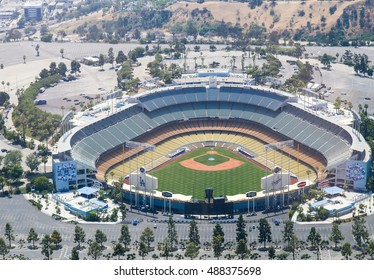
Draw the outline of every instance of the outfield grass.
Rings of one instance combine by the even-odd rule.
[[[214,189],[214,196],[227,195],[232,195],[241,193],[245,193],[249,191],[261,191],[261,178],[271,173],[247,161],[235,153],[225,149],[217,148],[202,148],[193,151],[186,155],[179,158],[170,164],[158,170],[150,173],[158,178],[158,190],[188,195],[192,195],[196,199],[204,199],[205,194],[204,190],[209,187]],[[181,166],[178,162],[204,154],[209,150],[214,150],[221,154],[244,162],[244,164],[234,169],[223,171],[215,171],[211,172],[205,171],[195,171]]]
[[[217,154],[206,154],[208,155],[203,155],[194,159],[194,161],[195,161],[208,166],[213,166],[226,162],[230,160],[230,158],[224,157]],[[214,158],[214,160],[209,160],[210,158]]]

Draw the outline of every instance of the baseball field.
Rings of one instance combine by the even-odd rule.
[[[250,191],[261,191],[261,178],[271,173],[254,164],[232,151],[221,148],[200,148],[180,157],[169,164],[151,173],[154,176],[158,178],[158,191],[169,191],[176,194],[192,195],[194,199],[204,199],[205,195],[205,188],[214,188],[214,196],[218,196],[233,195]]]

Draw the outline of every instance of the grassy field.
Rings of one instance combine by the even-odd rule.
[[[201,163],[208,166],[213,166],[229,161],[230,159],[226,157],[221,156],[217,154],[206,154],[208,155],[203,155],[194,159],[194,161]],[[215,160],[209,160],[213,158]]]
[[[205,194],[204,192],[205,188],[214,188],[214,196],[227,195],[232,195],[240,193],[245,193],[249,191],[260,191],[260,181],[261,177],[268,175],[267,171],[247,161],[235,153],[225,149],[215,148],[203,148],[191,152],[188,154],[179,158],[170,164],[156,171],[151,173],[158,178],[158,190],[188,195],[192,195],[196,199],[204,199]],[[217,151],[219,154],[239,160],[245,163],[239,167],[230,170],[209,172],[205,171],[196,171],[182,167],[179,163],[184,160],[202,155],[211,150]],[[210,157],[217,155],[209,155]]]

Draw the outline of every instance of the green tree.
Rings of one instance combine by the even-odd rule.
[[[109,48],[108,53],[108,61],[112,66],[113,68],[114,60],[114,55],[113,48]]]
[[[246,225],[243,218],[242,214],[240,214],[236,223],[236,241],[239,242],[241,240],[245,240],[243,241],[247,242],[247,238]]]
[[[75,74],[75,76],[77,72],[80,72],[80,67],[81,67],[80,63],[75,60],[72,60],[71,63],[71,72]]]
[[[5,257],[10,251],[7,246],[5,241],[1,236],[0,239],[0,255],[2,255],[3,259],[4,261],[5,259]]]
[[[151,243],[154,242],[155,239],[154,234],[151,228],[147,227],[143,230],[143,231],[140,237],[141,242],[143,242],[147,247],[147,251],[150,252],[151,250]]]
[[[274,260],[276,257],[276,252],[274,247],[272,246],[271,246],[268,251],[268,257],[270,260]]]
[[[21,164],[22,160],[22,155],[21,151],[17,150],[13,150],[6,154],[5,158],[4,156],[3,165],[7,167],[11,167],[16,164]]]
[[[289,249],[292,254],[293,260],[295,260],[297,254],[299,249],[300,249],[300,242],[296,235],[294,234],[293,234],[289,243],[288,249]]]
[[[103,67],[105,63],[105,58],[103,54],[100,54],[99,57],[99,65],[101,68],[102,71],[103,69]]]
[[[55,62],[51,62],[49,67],[49,71],[50,75],[54,75],[58,73],[57,64]]]
[[[362,248],[363,244],[366,243],[369,239],[369,235],[368,231],[366,227],[364,218],[360,217],[355,217],[352,226],[352,234],[359,248]]]
[[[92,257],[92,259],[96,260],[100,258],[102,256],[103,252],[103,246],[99,244],[99,243],[95,241],[90,241],[92,242],[89,242],[88,252],[87,254]]]
[[[47,34],[43,34],[40,39],[42,42],[48,42],[46,43],[52,42],[53,36],[53,34],[51,33],[45,33]]]
[[[76,247],[80,250],[82,249],[81,244],[85,242],[86,238],[86,234],[83,228],[79,226],[76,226],[74,232],[74,243],[78,243]]]
[[[119,242],[117,243],[116,243],[113,249],[113,254],[114,258],[116,255],[118,258],[119,261],[120,259],[120,257],[125,255],[126,250],[125,249],[123,245],[121,245],[123,244]]]
[[[163,258],[164,256],[166,260],[172,255],[171,252],[173,248],[172,249],[172,244],[169,238],[167,237],[166,237],[163,242],[158,243],[157,247],[160,252],[160,254]]]
[[[225,235],[223,230],[220,224],[218,223],[217,223],[214,228],[213,231],[213,238],[217,236],[221,236],[222,237],[222,241],[224,244],[225,240],[224,237]]]
[[[60,235],[59,231],[55,230],[52,233],[51,237],[51,241],[54,247],[54,248],[52,249],[57,250],[60,248],[62,240],[61,233]]]
[[[35,246],[35,241],[36,243],[39,239],[39,237],[37,233],[34,229],[35,228],[31,228],[28,235],[27,239],[28,243],[32,243],[32,249],[33,249],[37,248]]]
[[[124,51],[119,51],[115,60],[117,64],[121,64],[125,62],[127,59],[126,55],[122,52]]]
[[[128,226],[126,225],[122,225],[121,229],[121,233],[119,238],[118,241],[123,244],[126,251],[128,250],[128,247],[131,243],[131,237]]]
[[[199,248],[194,242],[190,242],[185,251],[184,257],[185,256],[186,258],[190,258],[192,260],[196,258],[198,256],[199,252]]]
[[[40,47],[38,43],[35,48],[36,52],[37,52],[37,56],[39,56],[39,51]]]
[[[79,246],[74,246],[72,249],[71,253],[70,260],[77,260],[81,259],[79,257],[79,252],[80,248],[77,247]]]
[[[294,223],[292,221],[288,220],[285,225],[283,232],[282,230],[283,236],[283,241],[287,243],[287,246],[289,246],[291,240],[294,233]]]
[[[31,181],[31,185],[36,189],[34,190],[41,193],[44,191],[45,191],[49,192],[53,190],[53,185],[49,180],[48,178],[44,176],[41,176],[36,178]]]
[[[320,62],[324,65],[326,69],[330,70],[331,66],[331,62],[335,59],[333,56],[327,55],[326,53],[324,54],[320,57]]]
[[[96,230],[95,236],[95,240],[103,249],[105,248],[103,244],[103,243],[107,241],[107,237],[102,231],[98,229],[99,230]]]
[[[41,158],[41,162],[43,163],[44,167],[44,173],[46,173],[46,164],[48,161],[48,156],[47,155],[43,155]]]
[[[66,76],[67,68],[66,64],[62,62],[61,61],[58,65],[57,71],[60,75],[64,77]]]
[[[271,232],[271,227],[267,220],[265,218],[261,218],[259,221],[259,225],[258,227],[259,231],[258,240],[259,242],[264,244],[264,248],[266,248],[266,242],[270,242],[272,241]]]
[[[195,220],[194,220],[190,223],[189,234],[189,240],[190,242],[194,242],[197,245],[201,244],[200,243],[200,238],[197,224]]]
[[[341,252],[342,256],[345,257],[346,260],[350,259],[349,258],[352,254],[352,249],[350,243],[347,242],[343,244]]]
[[[13,247],[11,245],[11,241],[14,241],[15,239],[13,228],[11,225],[12,224],[6,223],[5,228],[5,234],[4,234],[7,240],[8,240],[9,246],[8,244],[9,248]]]
[[[46,234],[48,235],[45,235],[41,242],[41,253],[45,256],[47,260],[50,260],[53,253],[53,250],[54,246],[51,239],[50,235]]]
[[[335,249],[337,249],[338,244],[344,240],[344,237],[342,233],[339,228],[339,225],[337,223],[333,223],[333,224],[331,232],[329,239],[331,241],[335,244]]]
[[[223,237],[220,235],[215,235],[217,236],[213,236],[212,247],[213,247],[214,257],[218,259],[222,254],[224,250],[224,246]]]
[[[374,259],[374,241],[372,240],[370,240],[366,249],[368,253],[372,260]]]
[[[11,180],[12,179],[14,181],[18,181],[23,175],[23,169],[21,165],[20,164],[16,164],[12,166],[7,170],[7,174]]]
[[[31,172],[32,172],[37,169],[41,162],[37,156],[33,153],[30,153],[26,158],[26,165],[29,167],[30,171]]]
[[[307,241],[310,242],[312,249],[318,249],[318,247],[320,244],[322,240],[321,235],[317,232],[315,227],[312,227],[309,234],[307,238]]]
[[[173,248],[175,248],[175,247],[178,243],[178,238],[176,229],[175,222],[172,218],[173,217],[169,217],[168,224],[167,222],[168,228],[168,237],[170,241],[172,249]]]
[[[148,255],[149,251],[147,248],[147,246],[142,240],[139,244],[139,252],[138,250],[139,256],[141,256],[144,261],[144,257]]]
[[[250,251],[247,245],[247,244],[246,240],[243,239],[239,240],[235,251],[235,252],[238,256],[238,258],[242,260],[246,258],[250,255]]]

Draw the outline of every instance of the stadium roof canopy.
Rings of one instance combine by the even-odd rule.
[[[334,196],[337,195],[342,195],[344,191],[343,189],[336,186],[332,186],[334,187],[330,187],[326,188],[323,190],[326,195]]]
[[[87,196],[89,196],[96,193],[97,191],[98,193],[98,189],[89,187],[85,187],[81,188],[77,190],[79,193],[79,194]]]

